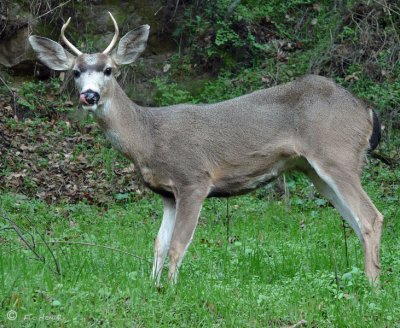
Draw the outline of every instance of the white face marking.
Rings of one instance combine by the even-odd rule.
[[[95,54],[88,54],[86,55],[85,56],[85,61],[87,65],[92,65],[96,64],[98,60],[98,56]]]
[[[100,92],[104,85],[104,74],[101,72],[92,71],[88,71],[88,72],[81,73],[81,77],[77,79],[77,85],[80,92],[84,92],[90,89],[91,90],[96,92]]]

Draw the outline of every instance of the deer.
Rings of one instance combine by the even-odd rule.
[[[299,171],[308,176],[320,194],[328,199],[354,231],[363,246],[365,273],[372,283],[378,282],[381,269],[379,255],[383,216],[374,205],[362,187],[360,177],[366,154],[377,147],[381,136],[381,125],[372,107],[329,79],[315,75],[305,75],[285,84],[275,86],[221,102],[210,104],[183,104],[161,107],[143,107],[132,101],[121,88],[115,76],[118,66],[133,63],[145,49],[151,26],[143,25],[130,31],[117,42],[119,35],[118,25],[112,14],[108,12],[116,30],[111,42],[103,52],[91,54],[82,53],[64,35],[71,18],[61,27],[61,38],[74,55],[58,43],[47,38],[31,35],[29,41],[39,60],[51,69],[58,71],[72,71],[82,108],[93,115],[101,129],[114,147],[133,162],[144,185],[162,197],[164,207],[161,225],[154,244],[154,259],[151,275],[152,280],[158,287],[167,255],[169,259],[168,281],[175,285],[182,261],[193,238],[203,203],[207,197],[227,197],[245,194],[265,185],[287,171]]]

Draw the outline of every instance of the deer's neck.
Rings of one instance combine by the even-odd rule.
[[[150,135],[151,126],[150,119],[150,113],[145,109],[132,102],[114,79],[113,84],[107,96],[107,100],[96,111],[94,115],[101,128],[114,147],[135,162],[140,162],[150,150],[152,146]]]

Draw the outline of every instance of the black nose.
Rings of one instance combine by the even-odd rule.
[[[89,89],[83,93],[84,96],[86,101],[91,105],[99,103],[98,102],[100,97],[99,93],[98,93],[94,91]]]

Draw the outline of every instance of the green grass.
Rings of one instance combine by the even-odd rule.
[[[304,319],[309,327],[400,327],[400,241],[398,237],[400,228],[399,198],[396,171],[371,167],[366,172],[366,189],[386,218],[382,246],[382,287],[378,291],[370,287],[362,272],[363,258],[361,246],[354,234],[347,227],[348,261],[347,265],[342,223],[337,212],[331,207],[317,199],[301,202],[294,193],[290,199],[290,206],[283,201],[267,202],[264,191],[229,200],[230,216],[229,243],[227,239],[226,214],[226,200],[213,199],[206,201],[195,237],[185,259],[177,285],[173,288],[166,283],[166,271],[163,276],[164,287],[158,291],[149,280],[152,256],[153,242],[159,226],[162,207],[159,197],[151,195],[139,201],[113,204],[106,209],[84,204],[53,206],[15,194],[3,194],[0,199],[3,211],[20,226],[30,231],[35,236],[37,251],[47,259],[45,263],[35,260],[32,252],[27,250],[12,230],[0,230],[0,324],[9,327],[43,327],[47,326],[88,327],[164,327],[211,327],[280,327],[294,324]],[[143,259],[105,248],[79,245],[54,244],[50,246],[61,266],[62,275],[54,274],[55,265],[50,254],[39,240],[42,233],[47,241],[84,242],[107,246],[133,253]],[[13,309],[19,314],[15,321],[8,320],[6,314]],[[295,190],[304,181],[293,179],[288,184]],[[2,219],[0,229],[8,226]]]

